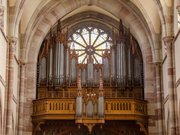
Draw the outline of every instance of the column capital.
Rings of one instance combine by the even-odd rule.
[[[155,62],[153,63],[157,66],[161,66],[162,62],[157,61],[159,62]]]
[[[20,66],[24,66],[28,63],[27,62],[23,60],[19,60],[19,61]]]
[[[165,45],[167,49],[172,47],[172,45],[174,38],[173,36],[165,36],[167,37],[163,37],[164,45]]]
[[[9,45],[16,46],[18,39],[17,37],[8,37]]]

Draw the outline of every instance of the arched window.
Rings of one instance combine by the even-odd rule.
[[[74,50],[77,55],[78,53],[78,63],[85,64],[87,64],[89,59],[89,63],[91,60],[93,64],[102,64],[103,62],[103,56],[105,53],[106,52],[110,53],[111,50],[110,49],[112,45],[112,40],[110,36],[103,30],[99,28],[88,26],[90,27],[87,27],[81,28],[77,30],[71,35],[69,39],[71,52],[71,54]]]

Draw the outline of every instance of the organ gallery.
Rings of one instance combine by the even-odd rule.
[[[72,123],[74,128],[78,127],[76,130],[83,133],[97,134],[106,134],[105,131],[107,128],[105,124],[119,122],[121,125],[126,118],[122,112],[130,111],[134,115],[138,115],[137,112],[140,112],[140,116],[134,118],[130,115],[128,116],[130,121],[123,129],[122,132],[130,132],[127,130],[128,124],[140,122],[146,125],[146,103],[144,100],[143,64],[142,55],[138,43],[127,28],[123,26],[122,21],[114,24],[106,24],[102,22],[95,21],[89,16],[90,21],[78,22],[67,25],[59,20],[55,26],[51,29],[44,39],[39,51],[37,69],[37,100],[34,101],[34,114],[32,117],[36,125],[38,117],[37,115],[40,110],[40,104],[51,112],[56,114],[59,121],[56,121],[56,124],[61,124],[62,122],[60,117],[67,117]],[[55,121],[49,113],[47,113],[47,120],[43,119],[44,123],[39,134],[55,134],[59,132],[58,126],[50,130],[46,130],[46,124],[53,124]],[[140,134],[140,128],[138,124],[135,124],[135,127],[131,129],[134,134]],[[99,128],[106,129],[98,132]],[[70,135],[75,133],[69,131]],[[117,114],[117,120],[114,121],[114,117],[116,119]]]

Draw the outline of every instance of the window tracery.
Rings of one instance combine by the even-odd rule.
[[[103,60],[102,58],[105,53],[110,53],[110,49],[112,45],[112,40],[110,36],[103,30],[98,28],[91,27],[88,27],[84,28],[76,30],[74,34],[70,36],[69,40],[70,44],[71,54],[74,50],[77,55],[78,53],[78,63],[87,64],[88,59],[92,59],[93,63],[96,64],[102,64]]]

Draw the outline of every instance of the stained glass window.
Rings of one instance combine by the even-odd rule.
[[[110,36],[103,30],[99,28],[91,27],[84,27],[86,28],[79,29],[75,31],[69,39],[69,44],[71,52],[74,51],[75,51],[78,56],[78,63],[86,64],[89,58],[90,59],[92,60],[94,64],[102,64],[102,58],[104,53],[106,52],[110,52],[112,44],[112,40]]]

